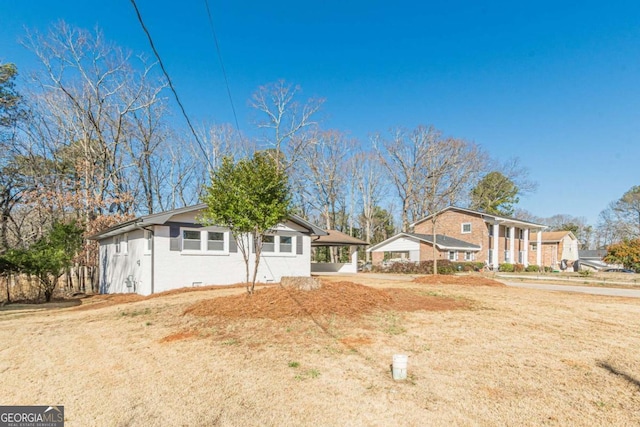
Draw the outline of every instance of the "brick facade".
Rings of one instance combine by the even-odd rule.
[[[371,261],[373,265],[379,265],[383,262],[384,258],[384,252],[375,252],[375,251],[371,253]]]
[[[459,239],[480,246],[481,250],[475,253],[475,261],[482,262],[489,262],[489,249],[493,248],[492,224],[487,223],[480,215],[469,212],[450,210],[446,210],[438,215],[436,226],[436,233]],[[525,247],[524,238],[524,228],[514,227],[514,245],[509,262],[514,263],[521,261],[519,256],[521,251],[528,251],[528,264],[537,264],[537,253]],[[499,225],[497,258],[499,263],[507,263],[505,250],[510,250],[510,240],[507,236],[510,226]],[[415,224],[414,233],[431,235],[433,225],[431,219]],[[543,244],[542,263],[548,266],[553,262],[552,249],[546,248],[547,244]],[[530,232],[529,239],[529,245],[537,239],[536,232]],[[463,232],[462,224],[470,224],[471,228],[470,232]],[[425,255],[425,259],[432,259],[431,250],[429,250],[429,254]],[[464,260],[464,253],[458,254],[458,260]],[[447,258],[447,251],[441,253],[441,258]],[[423,255],[421,248],[421,260]]]
[[[453,208],[439,212],[436,223],[436,233],[464,241],[479,246],[480,250],[473,253],[473,261],[488,263],[490,249],[494,248],[494,238],[499,246],[494,255],[499,265],[506,262],[515,263],[524,263],[525,255],[529,264],[537,264],[537,252],[531,250],[531,244],[537,242],[537,232],[529,232],[529,248],[526,247],[524,238],[527,225],[517,220],[486,215],[477,212]],[[430,218],[415,224],[413,232],[417,234],[433,235],[433,224]],[[549,267],[554,260],[554,252],[550,245],[542,244],[542,264]],[[433,250],[431,244],[420,242],[420,261],[433,260]],[[489,221],[501,221],[508,225],[499,224],[497,236],[493,237],[494,225]],[[438,251],[438,259],[449,259],[449,250]],[[456,261],[465,261],[465,251],[458,251]],[[532,228],[537,229],[537,225],[532,223]],[[505,251],[509,251],[509,259],[506,259],[507,255]],[[512,238],[508,235],[513,232]],[[510,246],[513,240],[513,248]]]

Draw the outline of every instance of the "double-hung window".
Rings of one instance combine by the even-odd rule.
[[[470,223],[463,223],[461,226],[461,233],[463,234],[467,234],[471,233],[472,229],[472,224]]]
[[[182,230],[183,246],[182,244],[183,250],[194,250],[198,251],[201,250],[201,232],[194,230]]]
[[[279,252],[282,253],[292,253],[293,250],[292,243],[293,240],[291,236],[279,236]]]
[[[294,245],[296,242],[293,236],[279,235],[267,235],[263,237],[262,253],[271,256],[280,254],[281,255],[294,255]]]
[[[119,235],[114,237],[115,251],[116,254],[127,254],[128,250],[128,233],[124,233],[123,235]]]
[[[465,261],[473,261],[474,259],[474,253],[469,251],[466,251],[465,254]]]
[[[207,234],[207,251],[224,251],[224,232],[216,232],[209,231]]]
[[[451,261],[456,261],[457,257],[457,251],[449,251],[448,254],[448,259]]]
[[[263,236],[262,252],[275,252],[275,238],[276,236],[271,235],[270,235]]]

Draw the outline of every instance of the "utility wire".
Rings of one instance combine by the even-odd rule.
[[[238,133],[240,133],[240,128],[236,113],[236,112],[228,81],[226,70],[224,66],[217,36],[215,30],[212,17],[209,6],[208,0],[204,0],[208,16],[208,18],[213,38],[214,38],[217,54],[219,60],[223,75],[227,91],[235,122]]]
[[[171,79],[154,44],[151,36],[143,21],[141,14],[136,4],[135,0],[130,0],[135,10],[139,22],[149,41],[152,51],[153,51],[164,74],[167,79],[169,86],[191,131],[197,143],[204,155],[212,171],[214,169],[213,165],[196,132],[175,89]]]

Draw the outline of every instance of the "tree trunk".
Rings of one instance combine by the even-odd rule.
[[[435,215],[432,220],[432,239],[433,245],[432,243],[433,259],[433,274],[436,275],[438,274],[437,261],[436,239],[436,224]]]
[[[254,267],[253,278],[251,283],[250,294],[254,294],[255,285],[257,278],[258,269],[259,265],[262,247],[262,235],[256,233],[254,237],[255,249],[255,256]]]
[[[5,274],[6,282],[6,287],[7,299],[7,303],[11,303],[10,288],[10,276],[8,273],[6,276]]]

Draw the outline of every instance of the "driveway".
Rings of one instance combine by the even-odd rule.
[[[613,288],[599,287],[576,286],[572,285],[555,285],[540,283],[533,283],[499,280],[509,286],[532,289],[553,291],[572,292],[611,296],[629,297],[640,298],[640,289]]]

